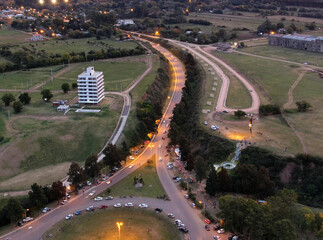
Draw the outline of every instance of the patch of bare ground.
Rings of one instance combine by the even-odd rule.
[[[296,165],[294,162],[289,162],[286,166],[282,171],[280,174],[280,179],[282,183],[287,184],[290,182],[291,175]]]
[[[69,141],[74,139],[75,137],[73,135],[69,134],[63,136],[62,137],[61,135],[60,140],[65,141]]]

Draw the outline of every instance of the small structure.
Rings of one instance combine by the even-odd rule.
[[[29,39],[32,41],[43,41],[44,39],[44,37],[42,35],[38,34],[33,34],[33,36]]]
[[[61,105],[57,107],[57,111],[64,112],[69,111],[70,107],[67,105]]]
[[[134,25],[134,21],[131,19],[119,19],[121,20],[117,20],[117,22],[116,26],[121,26],[130,25]]]
[[[78,95],[79,103],[92,104],[97,104],[104,99],[104,77],[102,72],[99,72],[95,71],[93,66],[89,67],[88,67],[86,71],[79,75],[78,76],[77,85],[78,83]]]

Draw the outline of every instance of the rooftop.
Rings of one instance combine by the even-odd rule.
[[[100,71],[95,71],[93,66],[91,66],[87,68],[86,71],[85,71],[79,75],[77,76],[80,77],[86,77],[91,76],[96,77],[100,75],[101,74],[103,73]]]
[[[269,35],[275,37],[280,37],[288,39],[300,40],[304,41],[308,41],[323,40],[323,37],[318,37],[310,35],[300,34],[290,34],[286,35],[282,34],[271,34],[273,35]]]

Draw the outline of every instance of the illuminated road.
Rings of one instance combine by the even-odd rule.
[[[32,222],[8,234],[1,237],[1,239],[5,239],[9,237],[15,240],[38,240],[44,232],[51,228],[56,223],[64,219],[67,214],[73,213],[77,210],[84,209],[90,205],[93,205],[93,200],[90,199],[89,194],[92,190],[96,190],[97,193],[101,192],[121,180],[142,165],[156,152],[158,160],[161,155],[163,157],[166,153],[166,149],[163,147],[167,145],[167,140],[162,140],[164,130],[168,130],[169,119],[172,115],[173,108],[180,100],[185,81],[185,71],[180,61],[165,49],[152,43],[154,48],[163,53],[171,63],[174,69],[176,81],[171,98],[164,115],[165,122],[160,124],[158,134],[153,138],[152,142],[153,148],[146,148],[140,156],[131,163],[135,165],[131,169],[126,167],[117,172],[114,176],[110,178],[112,182],[108,185],[105,181],[98,186],[94,186],[90,188],[83,193],[75,197],[66,205],[58,207],[36,219]],[[184,197],[172,181],[167,171],[166,164],[166,160],[157,163],[157,171],[160,179],[171,201],[166,201],[155,199],[141,199],[145,203],[149,204],[151,208],[161,207],[170,212],[174,213],[176,217],[182,220],[186,225],[192,240],[201,240],[212,239],[212,232],[206,232],[204,229],[204,224],[199,215],[199,211],[192,208],[189,203]],[[128,198],[126,199],[115,199],[116,202],[129,202],[142,201],[140,200]],[[108,204],[110,208],[112,202],[104,200],[101,204]],[[27,228],[32,226],[31,231]]]

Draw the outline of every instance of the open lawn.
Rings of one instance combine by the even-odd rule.
[[[78,39],[56,40],[52,39],[48,41],[28,43],[21,44],[16,47],[12,50],[16,51],[21,48],[27,48],[31,50],[44,51],[49,54],[56,54],[73,53],[71,52],[78,53],[83,52],[87,53],[92,50],[94,51],[98,51],[102,49],[107,50],[105,49],[112,48],[125,48],[130,49],[134,48],[138,46],[138,44],[132,41],[117,41],[110,39],[106,39],[98,40],[95,38],[85,38],[83,39]]]
[[[256,57],[247,56],[234,53],[227,53],[213,52],[215,56],[219,57],[235,68],[239,72],[246,76],[256,87],[259,93],[269,99],[273,102],[280,105],[284,104],[288,99],[288,91],[292,85],[298,77],[299,73],[299,66],[292,65],[265,59],[260,59]]]
[[[173,223],[161,214],[157,214],[154,212],[149,210],[127,209],[109,209],[107,210],[100,210],[93,213],[87,213],[80,216],[76,216],[70,221],[63,220],[57,224],[43,235],[43,239],[45,239],[47,234],[51,233],[53,235],[52,239],[59,240],[68,240],[72,239],[85,240],[95,240],[118,239],[118,229],[115,222],[123,222],[123,226],[121,228],[121,239],[126,240],[148,240],[152,239],[157,240],[177,240],[184,239]],[[150,230],[146,231],[148,227]]]
[[[11,107],[4,108],[0,118],[5,119],[6,127],[6,131],[5,138],[11,140],[0,147],[1,171],[2,181],[0,184],[0,190],[9,190],[28,189],[31,183],[36,180],[41,184],[47,184],[66,175],[67,165],[61,164],[72,161],[83,162],[89,155],[98,153],[111,135],[117,123],[121,109],[121,105],[116,108],[109,105],[116,99],[113,97],[106,97],[105,101],[98,106],[102,111],[96,114],[92,113],[75,113],[73,110],[64,116],[63,113],[56,112],[56,108],[52,107],[50,103],[46,104],[42,101],[39,93],[31,93],[32,100],[30,106],[25,106],[22,113],[18,114],[11,113],[11,117],[9,121],[6,119],[8,110],[12,111]],[[53,99],[73,99],[77,93],[64,94],[63,93],[55,94]],[[42,174],[47,172],[46,177]],[[117,102],[122,100],[118,98]],[[8,177],[15,177],[11,179]]]
[[[150,159],[154,162],[151,164],[146,163],[138,169],[110,188],[111,192],[105,195],[120,196],[128,196],[132,195],[133,196],[149,197],[164,196],[165,192],[159,180],[156,169],[156,157],[155,155]],[[141,177],[143,178],[144,182],[144,186],[141,188],[135,188],[134,183],[134,177]]]
[[[145,58],[141,57],[130,57],[126,59],[129,61],[117,61],[113,60],[89,62],[83,63],[71,64],[70,68],[64,69],[64,73],[53,79],[53,81],[49,81],[45,86],[45,88],[56,89],[61,89],[61,85],[64,83],[69,83],[70,85],[75,82],[77,82],[78,75],[82,73],[86,68],[90,66],[94,66],[95,71],[102,71],[104,75],[105,87],[105,91],[123,91],[130,85],[132,81],[136,79],[146,68]]]
[[[31,36],[32,35],[22,32],[24,31],[20,31],[7,27],[9,26],[3,25],[0,29],[0,46],[3,45],[19,43],[26,42]]]
[[[323,67],[323,55],[320,53],[311,52],[300,50],[280,47],[278,46],[269,46],[267,43],[266,45],[249,47],[240,49],[240,51],[256,55],[268,57],[291,61],[301,63],[307,63],[311,65]],[[249,42],[246,42],[247,45],[249,45]]]
[[[46,81],[50,80],[51,72],[54,75],[60,70],[64,67],[59,65],[60,66],[55,66],[31,69],[27,71],[17,71],[2,73],[0,73],[0,88],[3,89],[28,89],[44,81]]]

